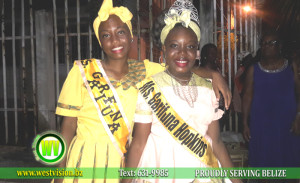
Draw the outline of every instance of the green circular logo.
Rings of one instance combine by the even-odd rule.
[[[63,138],[59,133],[52,131],[48,131],[43,133],[36,136],[32,145],[33,152],[35,156],[36,160],[48,165],[53,165],[59,163],[64,157],[66,153],[66,146],[65,142]]]

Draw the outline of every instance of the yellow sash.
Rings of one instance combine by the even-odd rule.
[[[92,59],[88,60],[81,60],[76,62],[80,69],[82,77],[88,92],[97,110],[99,118],[112,142],[118,151],[121,157],[123,157],[123,154],[126,153],[126,145],[131,129],[122,107],[121,103],[116,91],[110,82],[101,65],[100,60]]]
[[[142,95],[150,106],[152,110],[161,123],[173,138],[192,154],[198,158],[202,162],[206,164],[207,166],[215,168],[219,167],[218,162],[212,151],[211,145],[209,143],[205,138],[194,129],[185,122],[183,120],[175,111],[169,104],[157,85],[151,77],[142,81],[139,90]]]

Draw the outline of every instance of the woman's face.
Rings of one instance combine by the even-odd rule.
[[[102,22],[101,23],[99,27],[99,37],[103,51],[105,52],[108,59],[116,60],[121,59],[127,59],[128,54],[130,49],[131,37],[130,31],[126,24],[125,23],[121,21],[119,17],[115,15],[110,15],[110,16],[106,21]]]
[[[265,36],[261,44],[262,57],[265,58],[271,58],[280,56],[280,45],[278,40],[276,36],[271,35],[269,36]]]
[[[197,54],[198,44],[196,35],[191,29],[180,26],[176,26],[176,27],[172,29],[166,38],[165,43],[163,46],[163,50],[165,54],[167,64],[169,67],[168,69],[171,74],[179,78],[183,77],[184,78],[191,75],[190,74],[191,70],[195,62],[195,61]]]
[[[217,49],[215,48],[210,48],[208,49],[207,60],[208,62],[215,63],[215,62],[217,58]]]

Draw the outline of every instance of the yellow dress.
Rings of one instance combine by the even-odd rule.
[[[62,116],[77,117],[77,128],[76,135],[68,148],[67,157],[67,162],[66,166],[74,168],[79,167],[99,167],[103,168],[110,167],[117,168],[122,166],[122,159],[109,138],[98,116],[97,111],[86,89],[78,66],[75,63],[64,84],[58,101],[58,105],[56,109],[56,114]],[[146,77],[153,75],[164,70],[164,68],[159,64],[151,62],[147,60],[142,61],[130,60],[128,61],[129,69],[129,73],[119,81],[114,80],[110,78],[112,84],[115,88],[120,99],[127,118],[133,128],[133,118],[135,111],[138,91],[136,87],[137,83]],[[78,179],[77,182],[120,182],[116,179],[94,179]],[[64,182],[74,182],[74,180],[69,178],[64,180]]]

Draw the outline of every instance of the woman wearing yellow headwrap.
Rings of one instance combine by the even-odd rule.
[[[161,169],[151,178],[133,180],[136,183],[159,183],[204,182],[208,183],[217,182],[224,182],[220,179],[194,179],[191,177],[184,177],[181,171],[175,168],[191,167],[189,168],[219,168],[218,159],[222,167],[232,167],[233,165],[225,147],[221,139],[218,119],[222,117],[223,111],[218,108],[218,103],[212,88],[211,82],[194,74],[192,70],[196,58],[200,37],[200,30],[197,10],[190,1],[184,0],[176,0],[167,13],[162,13],[155,22],[155,31],[160,32],[160,39],[167,66],[165,71],[156,74],[140,82],[138,86],[139,90],[136,110],[134,118],[135,124],[135,134],[129,149],[126,167],[134,168],[138,167],[142,169],[155,167]],[[121,183],[128,183],[132,180],[124,179]],[[160,24],[159,21],[162,17],[165,24]],[[236,183],[241,182],[240,180],[232,180]],[[168,176],[168,180],[163,178]]]
[[[65,137],[68,149],[67,157],[61,162],[60,167],[70,167],[74,168],[85,167],[99,167],[103,168],[116,167],[122,167],[128,139],[131,133],[133,124],[132,121],[135,109],[137,98],[137,83],[141,81],[145,78],[163,70],[163,66],[147,61],[140,61],[128,59],[128,55],[132,40],[132,30],[131,21],[132,15],[128,9],[124,7],[113,7],[112,0],[104,0],[93,25],[95,33],[101,47],[105,54],[105,60],[91,59],[76,61],[67,78],[62,89],[58,102],[56,114],[64,116],[61,130],[61,134]],[[103,175],[97,174],[95,179],[78,179],[74,181],[80,182],[117,182],[120,180],[114,179],[105,179],[108,171],[104,171]],[[219,83],[228,94],[227,86],[224,87],[224,82]],[[65,182],[73,182],[74,179],[70,178],[62,180]],[[217,82],[221,78],[217,75]]]

